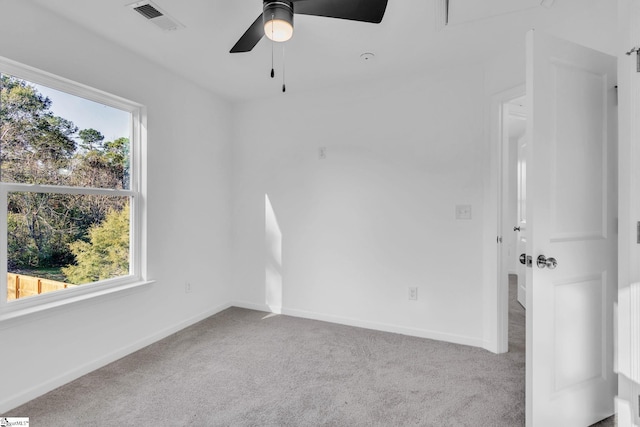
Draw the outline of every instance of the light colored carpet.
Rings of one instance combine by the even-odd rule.
[[[495,426],[520,426],[524,424],[524,311],[512,297],[510,308],[510,353],[496,355],[481,349],[429,340],[235,308],[229,309],[13,410],[5,416],[29,416],[32,426],[101,426],[111,425],[144,426]]]

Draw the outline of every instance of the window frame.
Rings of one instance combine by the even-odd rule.
[[[13,318],[58,306],[152,283],[146,279],[146,197],[146,109],[143,105],[126,99],[18,62],[0,56],[0,74],[5,74],[72,95],[125,111],[130,113],[130,154],[129,189],[118,189],[29,184],[0,182],[0,224],[3,224],[0,235],[0,321]],[[8,258],[7,213],[7,197],[10,192],[18,192],[126,196],[130,198],[130,224],[129,275],[85,284],[77,287],[51,292],[11,301],[7,301],[7,262]]]

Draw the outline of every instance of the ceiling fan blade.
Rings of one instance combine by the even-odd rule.
[[[258,17],[242,36],[232,48],[229,53],[249,52],[254,48],[264,35],[263,16],[261,13]]]
[[[294,4],[294,12],[298,14],[319,16],[344,19],[364,22],[377,23],[381,22],[385,12],[387,4],[387,0],[293,0]]]

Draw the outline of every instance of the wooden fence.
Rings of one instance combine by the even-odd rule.
[[[13,300],[67,288],[75,285],[57,281],[29,276],[8,273],[7,288],[7,300]]]

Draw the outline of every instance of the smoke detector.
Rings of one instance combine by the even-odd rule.
[[[361,60],[364,62],[371,62],[374,60],[375,56],[375,54],[370,52],[365,52],[360,55]]]
[[[155,25],[165,31],[174,31],[185,27],[181,24],[178,21],[171,17],[164,11],[151,1],[141,1],[126,5]]]

